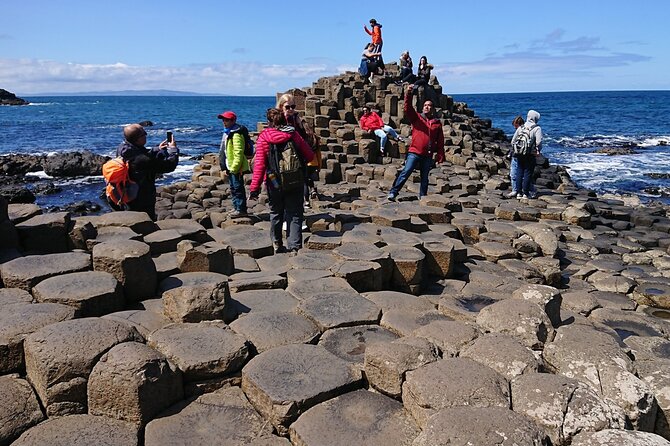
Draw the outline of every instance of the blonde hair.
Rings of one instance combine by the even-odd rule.
[[[289,93],[284,93],[278,100],[276,106],[277,109],[283,110],[283,107],[285,103],[292,101],[294,101],[294,99],[293,95]]]

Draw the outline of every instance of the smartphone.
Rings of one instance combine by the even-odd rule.
[[[173,141],[173,135],[172,131],[167,131],[166,138],[166,139],[168,143],[172,143]]]

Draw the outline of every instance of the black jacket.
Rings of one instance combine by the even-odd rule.
[[[142,146],[137,146],[125,140],[117,149],[117,155],[129,162],[130,171],[129,173],[130,179],[139,185],[138,197],[129,204],[129,210],[136,211],[145,211],[154,221],[156,218],[155,212],[156,192],[155,182],[157,175],[174,171],[178,163],[178,153],[170,154],[166,150],[157,148],[152,149],[148,149]]]

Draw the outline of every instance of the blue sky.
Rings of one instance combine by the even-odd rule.
[[[290,88],[307,86],[320,77],[357,69],[362,48],[369,38],[362,28],[373,16],[383,27],[385,61],[395,61],[403,50],[409,50],[417,66],[421,54],[436,66],[434,71],[447,93],[601,90],[670,89],[670,32],[667,25],[670,3],[666,0],[580,0],[549,0],[534,2],[480,1],[425,0],[421,2],[393,1],[348,1],[331,2],[294,0],[282,3],[251,0],[127,1],[100,2],[93,0],[0,0],[4,23],[0,31],[0,87],[24,95],[52,92],[161,89],[237,95],[270,95]]]

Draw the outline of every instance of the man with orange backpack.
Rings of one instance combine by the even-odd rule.
[[[157,175],[174,171],[178,163],[179,157],[179,151],[174,140],[164,140],[156,147],[152,149],[146,149],[147,132],[140,124],[130,124],[123,128],[124,141],[117,149],[117,156],[127,163],[129,180],[136,184],[137,190],[136,197],[123,206],[113,205],[116,210],[126,210],[146,212],[152,220],[156,220],[155,206],[156,202],[156,189],[155,182]]]

